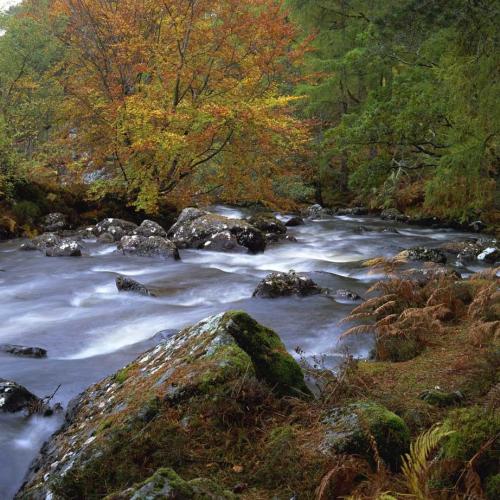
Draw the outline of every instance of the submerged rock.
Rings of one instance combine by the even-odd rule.
[[[329,415],[325,418],[325,422],[329,427],[320,448],[323,453],[342,453],[362,455],[373,461],[373,447],[371,443],[372,436],[375,440],[379,455],[393,470],[397,470],[400,464],[401,455],[408,451],[410,442],[410,432],[404,421],[398,416],[379,404],[372,402],[360,402],[332,410]]]
[[[123,276],[117,276],[115,280],[116,286],[119,292],[131,292],[143,295],[152,296],[154,295],[146,286],[139,282],[127,277]]]
[[[28,411],[35,405],[41,402],[41,400],[24,387],[14,382],[0,378],[0,411],[5,412],[17,412],[25,410]]]
[[[285,226],[290,227],[295,227],[297,226],[304,225],[304,221],[302,217],[298,216],[292,216],[285,224]]]
[[[447,262],[447,258],[445,254],[442,250],[436,248],[418,247],[414,247],[403,251],[397,256],[399,257],[414,261],[419,261],[432,262],[440,264],[444,264]]]
[[[335,299],[347,301],[357,301],[362,300],[361,296],[355,292],[347,289],[339,289],[334,292],[335,293],[331,293],[328,295],[335,298]]]
[[[82,247],[78,242],[74,240],[65,239],[60,241],[55,245],[47,248],[45,251],[46,256],[53,257],[78,257],[82,255]]]
[[[165,238],[158,236],[152,236],[148,237],[136,235],[124,236],[120,241],[117,248],[125,254],[142,256],[147,257],[159,257],[169,259],[179,260],[180,257],[177,246],[171,241]]]
[[[66,229],[67,225],[67,219],[66,215],[58,212],[54,212],[47,215],[43,218],[41,225],[44,231],[51,232],[58,231]]]
[[[305,296],[321,294],[324,290],[316,284],[312,279],[305,275],[297,273],[292,270],[287,273],[281,272],[274,272],[265,277],[257,286],[253,294],[254,297],[269,298],[274,298],[294,295]]]
[[[87,497],[103,497],[111,493],[117,498],[146,498],[156,480],[148,477],[148,470],[176,466],[182,457],[192,456],[193,443],[192,437],[203,425],[211,436],[220,431],[216,423],[222,409],[229,412],[227,418],[231,419],[232,404],[249,386],[255,398],[259,390],[280,400],[282,396],[310,397],[301,368],[288,352],[275,332],[259,324],[244,312],[231,311],[210,317],[176,334],[140,356],[117,373],[88,388],[71,404],[64,429],[52,436],[31,468],[27,481],[18,494],[18,498],[43,498],[52,494],[57,498],[59,493],[66,495],[79,491],[86,491]],[[132,496],[121,496],[129,484],[132,471],[135,482],[146,481],[134,487]],[[165,488],[174,475],[157,471],[167,478],[156,478]],[[148,468],[137,469],[137,460],[148,460]],[[203,445],[216,447],[215,454],[220,452],[215,441]],[[208,483],[197,479],[201,492]],[[246,412],[256,411],[245,403]],[[234,418],[241,418],[237,412]]]
[[[192,208],[186,208],[181,213],[177,221],[168,232],[168,237],[180,248],[211,249],[221,251],[237,251],[245,249],[252,253],[264,252],[266,245],[264,233],[243,219],[233,219]]]
[[[47,356],[47,352],[45,349],[38,347],[34,347],[18,345],[10,344],[0,344],[0,352],[8,353],[13,355],[25,357],[42,358]]]
[[[149,220],[144,220],[138,228],[134,230],[134,234],[147,237],[152,236],[157,236],[166,237],[167,233],[163,227],[159,224],[153,221]]]

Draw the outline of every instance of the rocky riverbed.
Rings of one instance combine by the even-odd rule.
[[[446,265],[466,275],[496,261],[495,242],[478,242],[476,234],[406,225],[399,220],[374,218],[356,213],[338,215],[313,209],[303,214],[305,221],[285,216],[242,219],[252,214],[224,207],[215,207],[208,213],[191,208],[171,230],[147,222],[137,226],[109,219],[93,227],[76,232],[67,231],[56,217],[49,221],[54,235],[31,241],[13,240],[0,244],[0,343],[20,350],[24,346],[35,346],[43,351],[31,351],[21,356],[10,347],[0,350],[0,377],[20,384],[39,397],[51,395],[60,386],[53,399],[65,405],[86,388],[121,369],[146,350],[151,349],[183,328],[212,315],[231,310],[244,310],[260,323],[275,329],[290,353],[300,352],[304,358],[331,369],[337,366],[347,346],[354,356],[367,357],[372,346],[369,336],[338,342],[343,328],[337,323],[363,298],[370,285],[383,276],[384,270],[372,271],[362,264],[367,259],[400,255],[413,267],[428,265]],[[63,423],[62,412],[46,417],[35,415],[28,418],[18,412],[0,414],[0,498],[11,498],[17,491],[29,466],[44,440]],[[108,404],[105,393],[116,381],[116,376],[89,390],[99,392],[97,403]],[[64,466],[63,456],[53,456],[57,471]],[[28,355],[33,352],[44,352],[38,357]],[[92,441],[94,429],[86,439]]]

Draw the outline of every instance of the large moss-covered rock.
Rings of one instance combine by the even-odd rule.
[[[374,453],[372,439],[374,439],[379,456],[394,470],[400,466],[401,455],[408,451],[410,440],[409,429],[401,418],[381,405],[373,402],[360,402],[332,410],[324,421],[329,426],[320,448],[323,453],[341,453],[362,455],[373,461]]]
[[[180,248],[192,248],[219,251],[239,251],[243,250],[255,253],[265,251],[266,241],[264,233],[243,219],[234,219],[196,209],[191,207],[183,210],[177,221],[168,232],[168,237]]]
[[[199,478],[188,481],[183,480],[172,468],[160,468],[150,477],[141,483],[128,488],[122,492],[108,495],[105,500],[212,500],[236,499],[237,497],[231,492],[222,488],[214,482],[209,479]]]
[[[275,298],[295,295],[304,297],[307,296],[321,294],[324,290],[318,285],[307,275],[290,270],[289,272],[273,272],[260,281],[253,293],[253,297],[270,298]]]
[[[190,462],[196,433],[204,450],[214,447],[211,452],[218,458],[223,451],[225,439],[218,426],[219,420],[233,422],[238,414],[257,411],[246,403],[233,415],[232,401],[246,393],[245,385],[254,381],[248,397],[253,398],[262,390],[278,401],[285,395],[304,397],[310,394],[299,366],[288,352],[275,332],[259,324],[244,312],[231,311],[210,317],[162,342],[113,375],[87,389],[69,406],[66,426],[44,446],[39,457],[32,467],[27,482],[19,493],[19,498],[39,498],[51,493],[69,498],[95,498],[121,491],[149,477],[152,471],[162,467],[172,467],[181,474],[177,467]],[[224,417],[224,410],[234,416]]]

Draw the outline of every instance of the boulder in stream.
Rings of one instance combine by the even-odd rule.
[[[253,253],[264,252],[266,245],[265,234],[247,221],[240,219],[234,219],[203,211],[191,207],[183,210],[177,221],[168,232],[168,237],[180,248],[212,249],[219,251],[239,251],[243,250]]]
[[[119,241],[123,236],[127,235],[131,235],[139,227],[135,223],[121,219],[117,218],[106,218],[101,221],[95,225],[92,229],[94,236],[99,237],[106,233],[112,236],[114,241]]]
[[[285,226],[290,227],[294,227],[302,225],[304,225],[304,221],[302,217],[298,216],[292,216],[291,218],[286,221]]]
[[[0,344],[0,352],[2,352],[18,356],[24,357],[39,358],[43,358],[47,356],[47,352],[45,349],[38,347],[25,346],[12,344]]]
[[[285,404],[289,396],[306,400],[311,398],[300,366],[286,350],[278,335],[240,311],[230,311],[213,316],[185,329],[146,352],[118,372],[91,386],[71,403],[64,427],[45,444],[29,472],[26,483],[17,494],[17,498],[43,498],[85,490],[87,498],[151,498],[151,491],[169,491],[175,481],[187,490],[209,484],[206,479],[200,478],[186,484],[171,471],[166,472],[164,467],[187,467],[192,461],[189,457],[196,456],[198,444],[203,447],[204,456],[220,456],[226,449],[223,425],[261,426],[260,420],[253,421],[254,412],[265,411],[268,405]],[[182,498],[227,498],[223,495],[205,496],[201,494]],[[149,467],[137,467],[137,463],[147,463]],[[156,478],[151,478],[151,471],[156,471]],[[131,482],[138,484],[128,491]]]
[[[31,412],[31,408],[35,405],[39,404],[41,400],[27,389],[13,381],[11,381],[0,378],[0,411],[14,413],[14,412],[25,411]]]
[[[53,246],[46,248],[45,255],[49,257],[80,257],[82,254],[82,247],[77,241],[68,239],[63,239]]]
[[[364,215],[368,214],[368,209],[365,207],[352,207],[350,208],[341,208],[337,209],[336,214],[336,215],[343,216],[357,216]]]
[[[24,243],[20,246],[20,250],[27,251],[44,251],[48,248],[53,247],[57,245],[61,242],[61,238],[56,234],[51,232],[47,232],[35,237],[28,241]]]
[[[281,272],[274,272],[265,277],[257,286],[253,294],[254,297],[267,298],[276,298],[294,295],[301,296],[306,296],[315,295],[323,293],[323,289],[319,286],[310,278],[306,275],[291,270],[287,273]]]
[[[152,296],[154,295],[145,285],[128,277],[122,276],[117,276],[115,280],[116,286],[119,292],[131,292],[143,295]]]
[[[385,220],[392,220],[398,222],[407,222],[411,219],[410,218],[399,211],[398,209],[394,208],[388,208],[390,209],[386,209],[381,212],[380,217]]]
[[[166,259],[180,260],[180,257],[177,246],[171,241],[165,238],[158,236],[152,236],[148,237],[136,235],[122,237],[117,247],[123,254],[147,257],[160,257]]]
[[[142,222],[140,226],[135,229],[133,233],[134,234],[147,237],[151,236],[155,236],[166,237],[167,233],[163,227],[159,224],[153,221],[147,219]]]
[[[314,219],[331,218],[335,213],[333,209],[325,208],[318,204],[314,204],[306,208],[301,211],[301,215],[306,218]]]
[[[414,247],[403,251],[398,254],[398,257],[413,261],[417,261],[432,262],[439,264],[444,264],[447,262],[447,258],[445,254],[442,250],[437,248],[419,247]]]
[[[281,221],[271,214],[259,214],[249,217],[247,220],[250,224],[265,233],[281,234],[285,234],[287,230],[286,226]]]

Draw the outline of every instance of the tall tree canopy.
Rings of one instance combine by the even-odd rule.
[[[415,0],[291,0],[298,18],[313,31],[317,31],[316,51],[309,59],[309,69],[320,74],[314,84],[298,89],[311,97],[304,111],[320,120],[321,159],[322,171],[339,180],[334,185],[348,188],[361,199],[375,206],[396,206],[400,208],[423,203],[424,208],[435,215],[466,219],[474,216],[478,211],[491,208],[495,195],[498,160],[498,136],[500,125],[498,55],[499,4],[494,0],[447,0],[437,1]]]
[[[223,186],[227,197],[242,199],[260,194],[264,199],[275,196],[269,178],[288,173],[307,138],[304,127],[288,110],[293,98],[281,95],[280,89],[290,78],[292,68],[303,52],[291,46],[297,31],[287,18],[281,2],[273,0],[255,0],[244,2],[237,0],[121,0],[55,0],[54,12],[65,18],[67,24],[62,39],[69,50],[63,77],[70,136],[81,164],[92,169],[104,168],[104,183],[129,190],[140,208],[153,210],[159,198],[167,196],[174,200]]]

